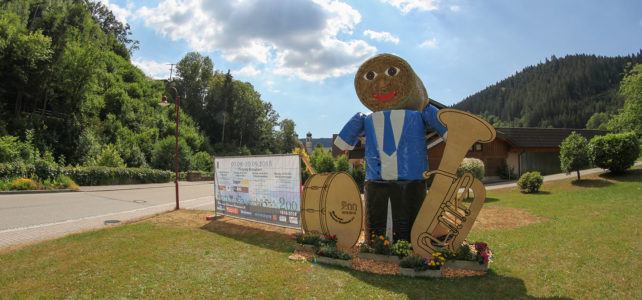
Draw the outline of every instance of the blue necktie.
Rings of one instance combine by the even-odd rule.
[[[390,156],[391,155],[396,151],[396,147],[394,137],[394,135],[391,123],[390,116],[391,111],[385,111],[383,112],[384,116],[384,120],[383,147],[384,154],[385,153]]]

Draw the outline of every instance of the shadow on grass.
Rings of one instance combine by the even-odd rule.
[[[527,295],[527,289],[522,279],[497,275],[491,268],[486,276],[481,276],[454,278],[412,278],[395,275],[381,275],[353,270],[347,271],[354,277],[365,283],[382,288],[395,293],[405,294],[411,299],[464,299],[468,298],[479,299],[571,299],[563,297],[535,297]]]
[[[486,197],[484,201],[484,203],[490,203],[499,201],[501,199],[490,197]],[[466,198],[462,201],[465,203],[472,203],[472,202],[474,198]]]
[[[617,181],[624,182],[638,182],[642,181],[642,169],[640,168],[636,168],[634,169],[629,169],[624,172],[620,174],[615,174],[610,172],[606,172],[599,175],[599,177],[603,178],[604,179]]]
[[[614,184],[606,180],[598,179],[585,179],[580,181],[576,180],[572,181],[571,184],[578,187],[591,188],[595,188],[606,187]]]
[[[528,195],[549,195],[552,193],[549,191],[543,191],[541,190],[537,192],[532,192],[532,193],[524,191],[521,191],[521,194]]]
[[[209,231],[242,242],[254,245],[260,247],[280,252],[292,252],[294,247],[291,241],[290,233],[298,232],[293,229],[287,229],[274,226],[258,224],[252,227],[239,224],[235,224],[233,218],[223,218],[224,221],[218,220],[214,220],[200,228]]]

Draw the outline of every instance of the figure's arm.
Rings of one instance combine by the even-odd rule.
[[[422,112],[422,118],[426,126],[430,127],[438,133],[445,141],[447,138],[447,128],[438,120],[437,115],[438,109],[434,106],[429,104]]]
[[[353,116],[343,128],[338,135],[334,143],[339,149],[344,150],[352,150],[359,140],[358,137],[363,136],[364,132],[364,125],[365,115],[361,113],[358,113]]]

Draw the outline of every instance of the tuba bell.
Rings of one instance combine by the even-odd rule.
[[[455,251],[464,240],[471,229],[485,199],[485,186],[468,172],[458,179],[456,172],[468,150],[477,142],[488,143],[495,139],[496,133],[494,128],[484,120],[470,113],[453,109],[441,109],[438,113],[438,120],[448,128],[448,137],[443,155],[438,170],[423,173],[424,178],[434,177],[432,184],[420,209],[411,230],[411,242],[416,253],[427,258],[439,248],[447,247]],[[474,197],[470,205],[465,205],[463,197],[472,190]],[[463,192],[458,196],[462,188]]]

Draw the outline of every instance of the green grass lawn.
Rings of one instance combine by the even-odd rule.
[[[504,230],[473,231],[469,236],[470,241],[485,240],[496,254],[488,275],[480,277],[428,279],[415,279],[391,275],[381,275],[287,260],[295,245],[286,235],[245,228],[211,228],[207,230],[198,226],[181,226],[149,220],[71,236],[0,253],[0,298],[198,298],[355,298],[506,299],[532,298],[615,299],[642,299],[642,293],[642,207],[642,169],[638,167],[621,177],[587,176],[579,183],[569,180],[545,183],[539,194],[522,194],[513,189],[488,191],[487,207],[497,208],[510,207],[544,218],[545,222]],[[208,213],[193,211],[180,211],[200,221]]]

